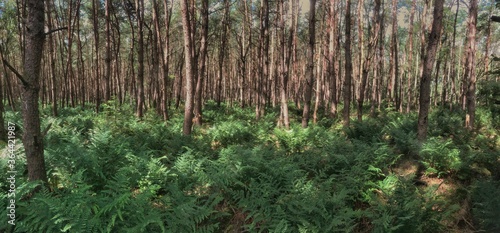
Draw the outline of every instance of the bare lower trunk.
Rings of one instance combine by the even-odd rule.
[[[424,141],[427,136],[428,117],[430,102],[430,91],[431,77],[436,54],[438,49],[442,26],[443,16],[443,10],[444,0],[435,0],[434,5],[433,21],[432,26],[431,33],[429,37],[428,44],[425,57],[423,64],[422,78],[420,88],[419,106],[418,125],[417,135],[420,142]]]
[[[24,66],[24,78],[26,82],[22,88],[22,111],[24,128],[23,139],[27,163],[28,175],[29,180],[36,180],[47,181],[44,158],[44,149],[43,140],[40,129],[40,118],[38,102],[39,96],[39,84],[41,61],[45,36],[44,29],[44,1],[36,0],[28,0],[27,5],[28,15],[26,27],[30,29],[26,31],[27,35],[25,36],[26,42]]]

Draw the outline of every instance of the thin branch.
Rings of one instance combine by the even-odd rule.
[[[69,27],[60,27],[62,28],[53,29],[47,32],[45,32],[45,35],[48,35],[58,31],[65,30],[69,29],[67,28]]]
[[[24,87],[29,86],[29,84],[19,72],[13,67],[4,59],[3,58],[3,63],[18,77],[23,85]]]

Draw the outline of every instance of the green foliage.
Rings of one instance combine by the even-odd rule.
[[[462,164],[460,156],[460,151],[453,143],[450,139],[446,140],[439,138],[429,138],[422,146],[420,153],[421,160],[427,170],[426,169],[426,173],[430,174],[434,174],[438,176],[438,177],[444,175],[454,172],[458,171]]]
[[[436,194],[437,187],[417,188],[412,177],[401,177],[392,172],[400,160],[417,153],[428,172],[442,177],[457,174],[469,180],[486,176],[495,177],[499,158],[496,141],[489,136],[460,135],[461,127],[450,127],[461,119],[457,114],[444,111],[431,113],[430,122],[444,128],[430,130],[431,136],[427,142],[419,146],[415,139],[416,116],[391,113],[378,119],[365,119],[361,122],[354,121],[350,128],[344,128],[336,121],[303,129],[298,122],[292,121],[290,130],[276,128],[276,114],[267,114],[257,121],[252,109],[230,108],[223,104],[219,109],[214,102],[207,105],[206,126],[196,129],[191,137],[182,136],[182,112],[173,112],[171,121],[164,122],[149,111],[140,122],[133,115],[133,109],[128,105],[119,106],[112,101],[102,105],[102,113],[96,114],[90,110],[61,109],[59,118],[45,117],[42,126],[53,125],[45,138],[45,152],[50,188],[29,196],[38,184],[25,181],[26,167],[20,139],[18,143],[19,199],[16,232],[368,232],[448,232],[445,223],[450,222],[457,209],[456,200],[444,198]],[[483,192],[496,193],[497,186],[478,183],[472,193],[474,221],[485,230],[495,229],[496,204],[487,202],[494,197],[481,196]],[[6,208],[7,201],[6,160],[0,160],[1,180],[0,208]],[[0,225],[0,231],[11,229],[4,220]],[[483,125],[492,136],[497,132],[487,124]],[[466,138],[473,139],[464,145]],[[15,118],[11,112],[6,115]]]
[[[397,115],[388,117],[388,121],[389,121],[382,131],[384,134],[384,139],[394,146],[394,147],[399,153],[411,155],[416,154],[418,149],[417,145],[418,145],[416,138],[417,120],[414,115],[402,116]]]
[[[473,206],[472,207],[472,211],[474,218],[475,223],[479,226],[481,231],[488,232],[500,232],[500,223],[499,219],[500,213],[500,199],[498,198],[500,194],[500,181],[495,181],[487,180],[477,182],[473,190],[472,195]]]

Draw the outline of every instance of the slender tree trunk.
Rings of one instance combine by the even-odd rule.
[[[392,0],[392,22],[391,41],[390,66],[391,72],[391,76],[389,89],[390,101],[394,106],[395,109],[398,110],[400,109],[399,102],[399,98],[397,93],[398,91],[399,68],[398,59],[397,31],[397,0]]]
[[[110,91],[111,69],[111,23],[110,16],[111,0],[106,0],[105,3],[105,18],[106,22],[105,31],[106,36],[105,61],[105,73],[104,77],[105,81],[105,86],[104,101],[106,101],[110,100],[110,95],[111,89]]]
[[[224,0],[224,15],[222,19],[222,31],[220,37],[219,59],[218,64],[219,65],[217,85],[217,106],[221,106],[220,105],[222,101],[222,85],[224,72],[223,72],[225,60],[226,47],[227,39],[227,28],[229,13],[229,2],[228,0]]]
[[[413,71],[412,73],[413,63],[413,30],[414,18],[416,6],[416,0],[412,0],[412,6],[410,16],[409,34],[408,37],[407,49],[406,49],[408,57],[407,62],[407,102],[406,111],[408,114],[411,110],[412,94],[411,82],[412,84],[412,77]]]
[[[475,94],[476,88],[476,61],[475,63],[476,55],[476,29],[478,9],[478,0],[471,0],[469,7],[468,32],[467,43],[466,56],[465,54],[466,59],[464,77],[464,81],[466,84],[466,106],[467,104],[466,112],[466,116],[465,125],[468,130],[473,130],[475,121],[476,98]]]
[[[186,75],[186,81],[185,90],[186,94],[184,115],[183,132],[184,135],[190,135],[192,130],[193,108],[193,101],[194,103],[193,94],[193,78],[194,80],[193,71],[193,52],[194,46],[192,38],[191,39],[192,34],[191,30],[192,30],[190,19],[189,11],[190,7],[195,7],[193,6],[188,6],[188,0],[181,0],[181,7],[182,19],[184,42],[184,51]]]
[[[376,49],[375,49],[378,42],[378,39],[380,27],[380,14],[381,0],[375,0],[375,4],[372,21],[376,24],[372,28],[370,34],[372,35],[368,44],[368,50],[365,59],[363,63],[362,70],[361,82],[359,88],[358,104],[357,106],[358,120],[362,122],[363,106],[365,95],[365,90],[367,82],[369,70],[371,69],[372,63],[372,58],[374,57]]]
[[[337,115],[337,103],[338,105],[337,96],[337,77],[336,73],[337,67],[337,62],[335,54],[338,46],[336,37],[338,37],[337,24],[337,11],[335,10],[336,4],[336,0],[330,0],[329,9],[329,34],[330,38],[329,39],[328,62],[328,74],[330,81],[330,102],[331,100],[330,107],[330,114],[329,114],[331,118],[335,118]]]
[[[305,87],[304,102],[304,106],[302,120],[302,127],[307,129],[309,119],[311,103],[313,85],[315,80],[314,75],[314,57],[315,35],[315,10],[316,0],[310,0],[309,23],[309,41],[307,49],[307,62],[305,74],[306,80]]]
[[[95,76],[94,75],[95,82],[95,87],[94,87],[96,106],[96,112],[100,112],[99,111],[101,101],[100,96],[100,84],[99,53],[99,41],[98,14],[98,4],[97,0],[93,0],[92,2],[93,12],[92,10],[93,18],[93,26],[94,34],[95,52],[94,64]]]
[[[424,63],[420,88],[418,126],[417,134],[419,142],[423,142],[427,138],[428,117],[430,102],[430,91],[431,77],[436,54],[438,49],[439,42],[443,24],[443,10],[444,0],[435,0],[434,5],[433,20],[431,32],[429,36],[428,44],[426,49],[426,53],[424,57],[423,63]]]
[[[344,88],[343,86],[344,92],[344,101],[343,118],[343,122],[344,126],[348,127],[350,123],[350,112],[351,90],[352,68],[351,42],[351,0],[347,0],[346,6],[345,25],[345,48],[344,46],[345,52],[345,73]]]
[[[202,125],[202,86],[204,78],[206,74],[206,62],[208,41],[208,26],[209,22],[208,15],[209,17],[208,6],[208,0],[202,0],[201,16],[202,20],[200,54],[197,83],[196,84],[195,96],[194,119],[194,124],[200,126]]]
[[[138,26],[138,51],[137,53],[138,57],[137,84],[136,82],[137,88],[137,99],[136,114],[138,118],[142,118],[144,114],[145,101],[144,86],[144,0],[136,0],[137,28]]]
[[[451,50],[451,68],[450,66],[451,72],[451,85],[450,102],[450,106],[449,107],[451,112],[453,106],[454,98],[456,95],[456,87],[455,78],[457,74],[456,65],[456,34],[457,22],[460,5],[460,1],[456,0],[457,4],[454,20],[453,27],[452,43]]]
[[[280,115],[284,126],[287,131],[290,127],[288,108],[288,100],[286,91],[288,83],[288,70],[290,58],[289,59],[290,53],[285,53],[285,43],[286,45],[285,36],[285,23],[284,4],[283,0],[278,0],[279,21],[280,33],[279,58],[280,66],[279,64],[280,87],[281,113]]]
[[[163,63],[162,70],[163,68],[162,97],[162,106],[163,120],[166,121],[169,119],[168,108],[168,103],[169,71],[169,62],[170,42],[169,35],[170,31],[170,27],[172,7],[171,5],[169,8],[169,1],[167,0],[164,4],[164,11],[165,17],[164,16],[165,32],[165,43],[163,59]]]

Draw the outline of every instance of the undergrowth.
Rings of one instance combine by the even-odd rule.
[[[142,121],[136,119],[130,106],[119,106],[110,102],[103,105],[101,113],[97,114],[90,110],[72,109],[61,109],[59,118],[51,117],[49,109],[43,109],[43,126],[52,125],[45,139],[45,153],[49,184],[34,195],[29,195],[39,184],[25,181],[26,168],[22,147],[18,141],[16,168],[19,172],[16,208],[17,220],[15,228],[9,225],[5,216],[0,225],[0,232],[448,232],[457,229],[453,225],[462,200],[451,198],[456,190],[450,189],[446,195],[438,192],[439,186],[427,185],[423,188],[417,184],[421,176],[455,180],[466,187],[464,197],[472,201],[470,210],[475,229],[494,232],[499,230],[498,219],[499,170],[498,131],[491,127],[493,116],[486,110],[477,111],[483,130],[472,135],[456,125],[461,121],[460,116],[446,110],[433,111],[430,118],[429,140],[420,146],[416,140],[416,116],[389,112],[378,118],[368,118],[361,122],[353,121],[351,127],[341,130],[340,122],[324,119],[304,130],[294,119],[289,130],[276,127],[276,114],[271,113],[256,121],[254,110],[209,103],[204,111],[205,127],[195,129],[192,136],[182,136],[182,112],[173,112],[171,121],[163,122],[154,113],[148,112]],[[1,208],[7,209],[7,164],[5,160],[0,160]],[[423,172],[405,176],[395,172],[402,161],[414,161],[423,167]],[[7,111],[6,119],[19,122],[19,115]]]

